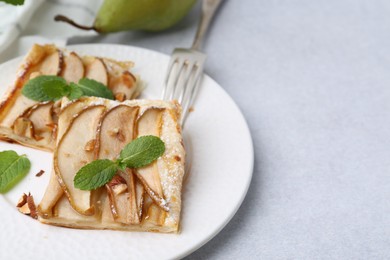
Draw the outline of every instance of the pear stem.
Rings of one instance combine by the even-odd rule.
[[[54,18],[55,21],[58,21],[67,23],[73,26],[83,30],[94,30],[96,29],[92,26],[87,26],[81,25],[75,22],[71,19],[63,15],[56,15]]]

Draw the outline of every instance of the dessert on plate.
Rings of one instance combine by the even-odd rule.
[[[0,139],[19,143],[26,146],[44,150],[53,151],[56,143],[58,113],[61,105],[61,101],[49,101],[41,102],[32,100],[22,95],[22,88],[29,80],[42,75],[53,75],[62,77],[68,82],[76,82],[83,78],[87,78],[95,80],[106,86],[113,92],[115,99],[121,101],[135,98],[139,95],[141,88],[141,84],[139,78],[133,75],[130,70],[133,66],[133,62],[121,62],[106,58],[87,56],[80,56],[74,52],[60,49],[52,45],[34,45],[23,61],[17,73],[16,80],[0,103]]]
[[[121,102],[94,97],[83,97],[75,101],[63,100],[58,119],[58,133],[53,158],[53,169],[50,181],[44,196],[38,207],[38,219],[43,223],[74,228],[127,230],[132,231],[148,231],[170,233],[177,233],[179,228],[181,205],[181,195],[185,155],[179,122],[181,107],[175,102],[143,100],[128,100]],[[106,159],[115,160],[124,146],[136,138],[150,135],[160,137],[165,145],[165,150],[162,156],[151,164],[142,168],[119,170],[111,181],[104,186],[92,191],[76,189],[73,181],[77,172],[85,165],[96,159]]]

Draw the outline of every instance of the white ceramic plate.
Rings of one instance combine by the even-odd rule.
[[[111,231],[83,230],[69,229],[45,225],[19,213],[15,207],[17,201],[23,192],[31,192],[38,203],[41,199],[49,178],[51,166],[51,154],[0,141],[0,151],[11,149],[27,155],[32,162],[32,169],[27,177],[6,195],[0,197],[0,243],[1,247],[0,254],[1,259],[154,259],[171,259],[184,257],[199,248],[219,232],[235,214],[244,199],[250,183],[253,169],[253,145],[248,127],[238,107],[216,82],[206,75],[194,108],[188,119],[184,130],[185,138],[191,142],[192,146],[191,158],[192,162],[191,172],[183,190],[183,205],[180,235]],[[78,45],[67,47],[79,53],[109,57],[119,60],[134,60],[136,65],[135,72],[140,74],[147,85],[142,97],[156,99],[160,97],[164,75],[169,60],[168,56],[150,50],[120,45]],[[16,70],[22,59],[18,58],[0,65],[0,94],[2,95],[14,79]],[[34,175],[41,169],[45,170],[45,174],[39,178]]]

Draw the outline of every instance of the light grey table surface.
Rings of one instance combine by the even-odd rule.
[[[207,39],[204,49],[208,56],[206,72],[218,82],[238,104],[246,118],[252,133],[255,150],[255,164],[252,183],[245,201],[231,222],[211,241],[191,255],[186,259],[390,259],[390,2],[385,0],[251,0],[241,1],[227,0],[222,7]],[[70,44],[87,43],[118,43],[143,47],[169,54],[175,46],[185,47],[190,45],[195,31],[198,7],[187,19],[173,29],[163,33],[126,32],[103,36],[76,38],[70,40]]]

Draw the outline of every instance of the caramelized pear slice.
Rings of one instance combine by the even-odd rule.
[[[59,139],[68,128],[71,122],[74,115],[79,114],[87,105],[79,100],[75,100],[75,101],[70,102],[66,107],[62,108],[60,112],[59,111],[60,116],[58,120],[58,124],[62,126],[61,127],[58,132]]]
[[[136,78],[128,71],[124,71],[121,75],[117,76],[110,77],[109,83],[109,87],[113,92],[117,94],[115,98],[121,101],[120,99],[124,99],[122,101],[126,99],[131,99],[134,95],[135,97],[135,92],[137,91],[136,84]]]
[[[143,210],[144,199],[145,191],[144,186],[136,179],[138,178],[133,178],[135,179],[134,183],[135,183],[136,204],[138,211],[138,217],[140,221],[142,220]]]
[[[138,107],[131,107],[124,105],[118,105],[107,112],[103,117],[101,123],[99,127],[100,138],[98,138],[98,149],[96,149],[96,158],[101,158],[115,160],[118,156],[125,145],[132,141],[134,138],[134,128],[139,109]]]
[[[133,171],[130,169],[126,169],[126,175],[124,175],[124,177],[127,183],[128,191],[128,197],[127,206],[129,210],[128,211],[126,215],[126,223],[131,224],[139,224],[140,222],[139,212],[141,209],[137,206],[139,206],[137,202],[137,193],[135,184],[136,180],[134,176]]]
[[[34,106],[34,108],[29,111],[29,113],[28,117],[34,125],[35,135],[43,138],[50,142],[52,138],[51,130],[50,126],[53,125],[52,111],[53,103],[51,102],[48,102],[44,103],[40,103]]]
[[[86,78],[92,79],[97,81],[107,86],[108,80],[108,75],[106,67],[103,61],[99,58],[95,58],[91,63],[87,65],[85,75]]]
[[[37,102],[21,95],[21,91],[26,81],[35,76],[43,74],[48,75],[57,75],[61,69],[62,59],[62,54],[52,46],[49,45],[45,46],[34,45],[32,49],[21,66],[17,74],[17,78],[15,82],[14,86],[8,94],[7,99],[0,103],[0,111],[1,109],[0,117],[1,125],[11,127],[17,118],[27,109],[37,103]]]
[[[153,200],[148,196],[146,196],[143,208],[144,212],[143,219],[143,221],[146,221],[151,224],[157,226],[162,226],[164,223],[167,213],[157,206]]]
[[[63,53],[58,50],[46,56],[40,64],[40,66],[39,71],[44,75],[58,75],[61,71],[63,61],[62,54]]]
[[[142,185],[143,185],[146,192],[150,197],[159,207],[165,211],[169,212],[169,208],[166,201],[163,197],[163,195],[156,192],[156,190],[162,190],[161,188],[161,184],[157,183],[157,178],[155,174],[157,172],[158,174],[158,170],[156,165],[155,167],[151,167],[146,169],[146,167],[141,169],[144,169],[143,173],[140,173],[139,168],[136,174],[136,175]],[[153,185],[160,188],[151,189],[152,185]],[[146,175],[148,179],[146,180],[143,175]],[[159,176],[158,180],[160,180]]]
[[[30,138],[34,138],[35,136],[34,126],[31,121],[27,118],[23,117],[20,117],[16,119],[13,125],[13,132],[17,135],[26,137]]]
[[[107,191],[107,189],[103,190],[103,192],[101,198],[102,198],[101,205],[101,221],[103,225],[109,223],[115,222],[114,214],[113,213],[112,204],[110,200],[110,197]]]
[[[103,117],[100,125],[98,131],[100,134],[96,147],[96,158],[107,158],[113,160],[117,158],[120,152],[126,144],[133,140],[134,134],[134,127],[139,109],[138,107],[131,107],[124,105],[119,105],[108,111]],[[134,184],[132,173],[129,169],[121,173],[122,178],[125,180],[127,192],[119,194],[115,192],[115,188],[118,188],[114,179],[110,185],[106,185],[107,191],[109,198],[110,208],[115,221],[126,224],[139,223],[138,214]]]
[[[163,199],[163,195],[160,177],[159,171],[157,165],[156,161],[151,164],[145,167],[140,168],[135,171],[138,178],[145,188],[145,190],[154,201],[159,206],[165,211],[169,211],[168,207],[165,200]],[[151,108],[144,112],[137,122],[138,126],[138,136],[150,135],[159,136],[161,131],[162,123],[162,117],[164,110],[155,108]]]
[[[90,106],[91,100],[89,99],[84,100],[82,97],[81,99],[70,101],[62,108],[61,109],[59,113],[61,115],[58,120],[58,124],[62,126],[59,130],[58,135],[59,139],[67,129],[72,121],[73,116],[77,114],[78,114],[83,110],[89,106]]]
[[[64,57],[64,66],[61,72],[61,76],[68,82],[78,82],[84,75],[84,66],[81,59],[80,58],[76,53],[72,52],[69,55]]]
[[[53,209],[53,215],[54,217],[58,217],[59,219],[64,220],[62,224],[60,221],[60,226],[61,224],[63,225],[72,228],[77,228],[78,224],[81,223],[87,224],[88,223],[92,223],[96,222],[98,215],[88,216],[77,214],[69,203],[69,202],[66,196],[62,196],[58,201],[54,208]]]
[[[62,197],[63,193],[63,191],[59,183],[56,175],[53,170],[51,175],[48,187],[46,190],[42,200],[38,206],[38,211],[43,218],[51,217],[53,208],[56,204],[58,200]]]
[[[115,221],[124,224],[140,224],[139,211],[137,206],[136,193],[134,183],[135,182],[134,177],[130,169],[127,169],[126,172],[122,172],[114,177],[112,181],[106,185],[110,208],[112,215]]]
[[[94,106],[90,105],[74,117],[67,130],[63,135],[61,139],[58,143],[57,148],[54,153],[54,168],[61,186],[74,210],[81,214],[87,215],[91,215],[94,213],[94,209],[91,205],[91,191],[84,191],[75,188],[73,182],[74,177],[80,168],[94,159],[93,151],[86,151],[84,148],[89,141],[96,138],[97,126],[106,107],[99,105]]]
[[[127,184],[125,179],[119,175],[115,175],[113,179],[106,185],[107,193],[112,214],[115,221],[126,224],[126,216],[129,208],[128,206],[129,196]],[[119,187],[125,187],[123,189]]]

